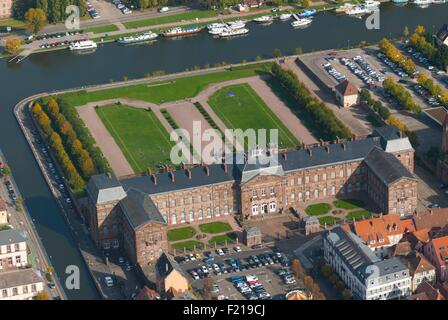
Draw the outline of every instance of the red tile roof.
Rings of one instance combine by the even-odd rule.
[[[431,240],[435,253],[436,256],[439,261],[440,265],[445,265],[446,261],[448,261],[448,235],[444,237],[437,238]]]
[[[417,230],[428,228],[432,229],[433,228],[442,228],[448,224],[448,208],[432,208],[434,209],[429,209],[422,212],[419,212],[413,216],[414,223]]]
[[[349,96],[358,94],[358,88],[357,88],[351,83],[347,80],[344,81],[335,86],[335,90],[337,90],[341,95],[345,96]]]

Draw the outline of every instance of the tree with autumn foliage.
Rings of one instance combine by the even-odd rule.
[[[37,34],[45,25],[47,21],[47,18],[45,13],[42,9],[36,8],[31,8],[26,12],[25,17],[25,19],[27,26],[28,31],[32,32],[33,34]]]
[[[12,55],[15,55],[19,53],[21,47],[22,41],[18,38],[7,38],[5,42],[5,53]]]

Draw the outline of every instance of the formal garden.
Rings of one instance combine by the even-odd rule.
[[[186,250],[203,249],[206,245],[214,247],[218,245],[225,245],[236,242],[238,238],[236,232],[234,232],[230,224],[226,222],[217,221],[215,222],[206,223],[195,226],[189,226],[168,230],[167,235],[168,239],[173,249],[180,250]]]
[[[332,225],[343,222],[344,220],[349,221],[366,219],[371,217],[372,213],[366,209],[366,205],[363,200],[355,199],[339,199],[330,203],[326,202],[319,203],[308,205],[305,209],[306,214],[309,216],[315,216],[318,218],[320,225]]]

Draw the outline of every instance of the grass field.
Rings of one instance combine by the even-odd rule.
[[[86,32],[92,32],[95,34],[105,33],[110,32],[117,31],[119,30],[117,26],[112,24],[108,25],[94,27],[83,30]]]
[[[353,211],[347,214],[346,219],[349,220],[353,220],[353,219],[357,220],[369,218],[372,216],[371,212],[370,212],[367,210],[356,210],[358,211]]]
[[[208,101],[211,107],[224,123],[227,128],[244,130],[249,129],[267,129],[267,143],[270,138],[269,129],[278,129],[278,142],[280,147],[294,147],[299,145],[298,141],[250,86],[246,84],[239,84],[223,88],[215,93]]]
[[[317,216],[326,214],[330,211],[331,207],[328,203],[320,203],[316,204],[310,205],[306,207],[305,212],[310,216]]]
[[[326,223],[328,225],[333,225],[337,223],[341,222],[341,219],[336,217],[330,216],[326,216],[324,217],[319,217],[318,219],[320,224],[323,225]]]
[[[365,205],[364,201],[357,199],[345,199],[341,200],[335,200],[333,203],[333,205],[337,208],[346,209],[350,209],[361,208],[365,206]]]
[[[12,27],[13,30],[17,30],[24,29],[26,28],[26,24],[22,21],[14,19],[2,19],[4,20],[0,20],[0,29],[2,29],[8,27]]]
[[[234,243],[237,238],[237,234],[233,232],[230,232],[223,235],[220,235],[212,237],[208,242],[210,244],[215,244],[213,243],[222,244],[226,242],[226,241],[229,243]]]
[[[227,223],[225,222],[221,222],[217,221],[219,222],[213,222],[199,225],[199,229],[204,233],[214,234],[231,231],[232,230],[231,226]]]
[[[184,248],[188,250],[194,249],[194,246],[196,246],[196,249],[202,249],[204,246],[205,245],[201,242],[193,240],[188,240],[190,241],[179,242],[172,244],[172,247],[175,249],[179,250],[183,250]]]
[[[124,105],[114,105],[96,108],[97,113],[112,136],[120,148],[131,166],[136,173],[140,173],[144,171],[148,168],[157,168],[159,162],[170,163],[170,152],[173,144],[170,140],[169,134],[161,124],[153,112]]]
[[[164,16],[160,17],[133,21],[123,23],[127,29],[131,29],[136,28],[156,25],[170,23],[179,22],[189,20],[195,20],[196,18],[200,19],[212,17],[217,15],[217,12],[212,10],[193,10],[187,12],[168,16]]]
[[[270,68],[270,64],[255,64],[255,65],[233,68],[232,71],[224,71],[197,76],[192,77],[188,77],[148,84],[144,84],[118,88],[109,89],[92,92],[80,91],[62,95],[66,102],[74,106],[79,106],[91,102],[117,98],[127,98],[136,99],[159,104],[167,102],[195,97],[201,91],[210,84],[236,79],[248,77],[267,72]]]
[[[182,227],[184,228],[172,229],[167,232],[167,237],[169,241],[176,241],[189,239],[196,235],[196,230],[192,227]]]

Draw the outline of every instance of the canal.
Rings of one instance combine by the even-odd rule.
[[[32,155],[12,112],[14,105],[22,99],[36,93],[93,84],[106,83],[112,80],[122,80],[125,75],[128,79],[140,77],[153,70],[163,70],[167,72],[176,72],[197,66],[212,65],[219,62],[237,63],[243,60],[252,60],[259,56],[265,58],[272,57],[274,49],[280,49],[283,54],[293,54],[296,48],[300,48],[305,52],[325,49],[346,47],[364,41],[370,42],[379,40],[383,37],[399,36],[407,25],[411,31],[418,24],[423,24],[429,31],[436,30],[448,20],[448,5],[433,5],[428,8],[423,9],[412,6],[398,7],[392,4],[383,4],[381,9],[379,30],[366,30],[365,20],[344,16],[337,16],[329,12],[320,14],[314,20],[311,26],[305,29],[293,29],[288,23],[276,22],[268,26],[249,24],[250,33],[246,36],[229,40],[214,39],[206,33],[178,40],[161,40],[149,45],[129,46],[123,47],[113,44],[101,45],[95,53],[86,55],[74,55],[67,50],[50,52],[33,55],[20,64],[7,64],[6,59],[0,60],[0,145],[14,170],[14,175],[41,238],[62,282],[65,283],[65,268],[69,265],[78,265],[81,270],[81,289],[67,292],[68,299],[97,299],[98,295],[64,219],[59,210]]]

